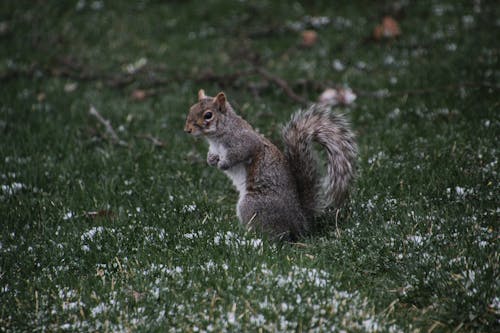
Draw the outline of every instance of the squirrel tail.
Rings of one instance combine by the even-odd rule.
[[[290,122],[283,128],[282,134],[285,145],[285,153],[298,187],[299,199],[307,216],[312,217],[317,215],[333,204],[338,209],[347,196],[349,186],[354,177],[356,169],[355,165],[357,153],[357,147],[354,134],[351,130],[348,122],[342,115],[331,112],[330,108],[320,105],[314,105],[305,111],[299,111],[292,115]],[[320,164],[313,146],[314,141],[325,149],[327,157],[326,175],[321,177],[319,168]]]

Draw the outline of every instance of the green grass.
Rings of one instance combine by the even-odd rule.
[[[398,3],[367,1],[321,1],[312,4],[214,1],[143,1],[131,2],[89,1],[60,2],[4,1],[0,6],[0,332],[69,331],[272,331],[363,331],[400,332],[497,331],[500,325],[498,141],[500,130],[499,96],[499,6],[492,1],[477,2],[441,0]],[[279,127],[299,106],[272,84],[262,85],[262,79],[254,74],[231,81],[202,79],[207,70],[223,75],[250,68],[249,54],[259,54],[259,65],[287,80],[299,95],[314,101],[321,91],[298,83],[303,79],[349,86],[359,94],[355,104],[340,109],[350,117],[360,140],[359,174],[350,200],[336,224],[334,214],[321,218],[322,229],[298,244],[276,244],[242,230],[234,213],[237,194],[223,174],[205,164],[206,145],[182,133],[184,119],[200,87],[212,95],[223,88],[241,114],[272,140],[279,143]],[[374,42],[367,39],[383,14],[397,15],[403,33],[397,40]],[[329,23],[316,27],[320,41],[310,49],[298,47],[301,28],[311,28],[309,17],[329,17]],[[109,120],[127,147],[112,144],[101,124],[88,113],[91,104]],[[126,76],[127,66],[143,63],[147,63],[129,82],[117,87],[112,80]],[[153,95],[139,102],[130,97],[135,89],[145,89]],[[150,135],[165,142],[164,147],[157,147],[142,136]],[[334,70],[333,60],[341,61],[345,69]]]

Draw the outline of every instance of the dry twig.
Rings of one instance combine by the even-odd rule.
[[[144,139],[151,141],[152,144],[156,147],[162,148],[166,147],[166,143],[163,141],[155,137],[150,134],[141,134],[136,136],[139,138]]]
[[[290,98],[296,102],[306,105],[310,103],[308,100],[296,94],[287,82],[283,79],[269,72],[261,67],[256,67],[255,71],[265,79],[273,83],[282,89],[285,94]]]
[[[49,68],[33,64],[27,68],[11,69],[0,74],[0,83],[22,77],[32,77],[41,75],[69,78],[76,81],[100,81],[108,87],[122,89],[137,82],[140,86],[134,90],[146,93],[140,98],[132,98],[136,100],[141,100],[149,96],[156,95],[163,91],[166,86],[173,82],[183,82],[189,80],[199,84],[206,82],[216,83],[222,87],[245,87],[257,94],[261,89],[265,89],[271,85],[276,86],[283,91],[285,95],[294,102],[306,105],[310,103],[308,99],[296,93],[296,89],[304,89],[319,92],[335,85],[331,82],[302,79],[292,81],[288,81],[264,68],[258,60],[260,56],[252,54],[248,63],[248,68],[224,74],[217,74],[210,70],[195,74],[189,74],[174,72],[168,72],[164,66],[156,65],[149,65],[133,73],[102,73],[98,70],[86,67],[76,60],[68,58],[62,58],[56,66]],[[380,98],[389,98],[404,95],[417,95],[437,93],[444,91],[463,88],[491,89],[496,91],[500,90],[500,86],[486,82],[462,82],[429,88],[394,91],[383,90],[377,91],[364,91],[354,90],[359,97]],[[257,75],[263,79],[260,83],[256,83],[251,77]],[[110,131],[111,139],[119,143],[114,136]]]
[[[111,125],[110,121],[106,119],[99,113],[95,107],[91,105],[90,107],[89,114],[95,117],[105,128],[107,135],[113,144],[115,144],[121,146],[128,147],[128,144],[124,141],[120,139]]]

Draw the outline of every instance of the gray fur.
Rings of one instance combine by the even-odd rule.
[[[357,146],[354,135],[346,119],[342,115],[334,113],[327,107],[320,105],[313,105],[306,111],[299,111],[294,114],[289,122],[283,129],[282,134],[285,145],[285,155],[290,163],[293,172],[297,180],[301,202],[309,218],[324,211],[327,207],[332,206],[339,208],[347,196],[349,187],[355,175],[356,168]],[[318,143],[327,151],[327,174],[321,179],[318,170],[318,163],[312,145],[312,140]]]
[[[354,137],[344,118],[318,106],[314,106],[304,112],[296,112],[282,131],[286,149],[284,154],[268,140],[256,132],[247,122],[237,115],[221,93],[214,98],[205,96],[204,92],[199,94],[200,101],[191,107],[186,123],[185,131],[196,136],[203,134],[210,146],[207,158],[207,163],[224,171],[232,180],[240,195],[237,206],[237,214],[240,221],[249,229],[266,233],[275,238],[293,240],[305,235],[310,230],[313,217],[332,204],[338,207],[346,197],[348,186],[354,175],[355,169],[354,164],[357,152]],[[327,175],[322,180],[319,174],[315,154],[312,148],[312,141],[316,141],[326,149],[328,157]],[[207,121],[204,117],[209,112],[213,113],[213,117]]]

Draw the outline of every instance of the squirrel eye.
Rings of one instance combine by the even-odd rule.
[[[212,112],[209,111],[204,114],[204,119],[207,120],[211,119],[213,116]]]

